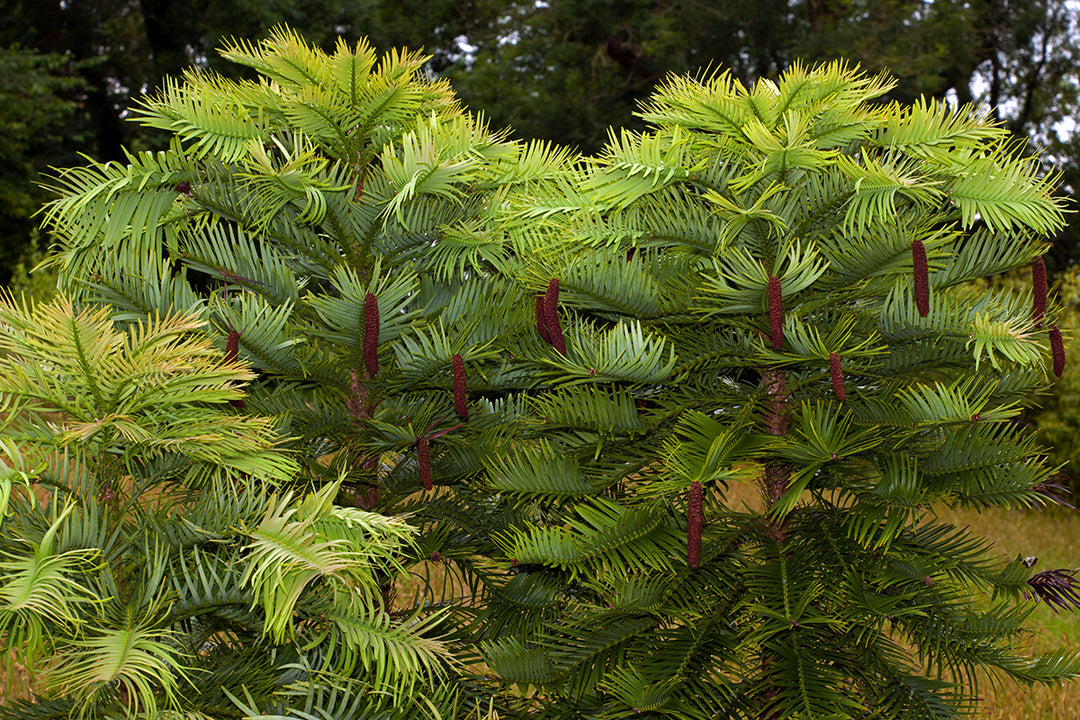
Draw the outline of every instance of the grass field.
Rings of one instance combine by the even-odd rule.
[[[982,512],[942,513],[942,519],[961,525],[968,525],[976,534],[992,539],[996,548],[1008,557],[1036,555],[1039,559],[1036,570],[1080,567],[1080,512],[1056,508],[1042,512],[1031,511],[1023,512],[996,510]],[[1059,686],[1027,688],[1008,681],[998,688],[984,687],[985,711],[980,717],[989,720],[1076,720],[1080,715],[1080,680]],[[1044,604],[1039,604],[1028,623],[1034,631],[1029,641],[1029,647],[1035,652],[1066,648],[1080,651],[1080,614],[1056,613]]]
[[[995,548],[1007,557],[1036,555],[1039,559],[1037,569],[1080,567],[1080,512],[1054,508],[1044,512],[1023,512],[996,510],[981,512],[941,512],[941,520],[970,527],[972,531],[993,541]],[[996,686],[987,678],[980,690],[985,698],[983,710],[976,717],[980,720],[1077,720],[1080,716],[1080,680],[1060,686],[1027,688],[1008,681]],[[1056,613],[1041,603],[1035,610],[1029,622],[1032,632],[1024,647],[1036,652],[1064,647],[1080,651],[1080,614]],[[9,654],[0,660],[0,698],[7,699],[26,696],[31,692],[29,673]],[[729,503],[754,502],[754,489],[744,486],[735,489]],[[399,585],[400,596],[411,595],[416,585],[407,581]],[[440,576],[439,567],[431,567],[433,576]]]
[[[1002,555],[1010,559],[1018,555],[1039,557],[1036,571],[1054,568],[1080,568],[1080,511],[1054,507],[1044,511],[1025,511],[995,509],[983,511],[940,511],[937,516],[943,521],[970,528],[975,535],[987,538]],[[1029,688],[1010,681],[998,682],[984,675],[979,690],[985,699],[977,720],[1077,720],[1080,716],[1080,680],[1057,686],[1038,686]],[[1032,635],[1026,638],[1025,650],[1043,652],[1065,648],[1080,651],[1080,613],[1057,613],[1041,602],[1027,622]],[[726,502],[731,507],[744,503],[756,508],[760,503],[756,489],[748,484],[731,487]]]

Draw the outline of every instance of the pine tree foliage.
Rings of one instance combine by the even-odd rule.
[[[1056,572],[1057,593],[1038,593],[1039,581],[1022,561],[999,558],[984,542],[935,518],[933,507],[1041,507],[1054,500],[1045,451],[1015,419],[1048,384],[1049,330],[1036,326],[1031,292],[974,291],[967,281],[1029,264],[1044,251],[1046,235],[1063,225],[1063,208],[1042,168],[1019,156],[1003,130],[975,112],[922,101],[910,106],[875,102],[891,82],[836,64],[816,68],[794,67],[778,80],[746,88],[726,74],[671,79],[641,110],[650,131],[614,133],[602,154],[579,168],[578,181],[515,210],[524,227],[513,238],[533,293],[556,277],[567,357],[552,357],[551,393],[532,402],[542,423],[491,471],[491,486],[533,514],[496,537],[518,571],[509,585],[523,600],[543,589],[542,604],[493,595],[482,616],[511,631],[484,643],[484,658],[506,683],[544,694],[550,717],[952,718],[975,707],[978,668],[1027,683],[1054,682],[1080,673],[1080,656],[1067,652],[1028,658],[1017,639],[1034,597],[1074,608],[1070,573]],[[567,362],[622,334],[611,354],[627,371],[590,364],[584,373]],[[745,507],[726,498],[739,482],[757,485],[760,502]],[[704,487],[703,528],[686,513],[697,483]],[[917,247],[925,249],[925,286],[919,289]],[[633,334],[654,352],[648,356],[628,341]]]
[[[513,392],[535,385],[535,369],[510,366],[504,337],[529,333],[529,314],[512,280],[515,257],[504,237],[502,207],[516,195],[570,176],[571,153],[548,145],[512,143],[460,108],[445,82],[426,77],[421,54],[401,51],[378,57],[367,44],[340,45],[330,54],[311,47],[289,29],[278,29],[263,43],[233,42],[224,57],[254,70],[258,79],[240,82],[192,71],[143,103],[137,120],[174,135],[168,151],[61,171],[55,179],[56,198],[43,215],[60,242],[53,261],[65,291],[96,318],[140,328],[148,317],[183,315],[202,348],[242,369],[245,392],[193,398],[177,380],[175,402],[198,407],[212,399],[214,423],[259,426],[282,472],[267,478],[219,459],[201,480],[205,496],[180,493],[184,520],[160,510],[138,537],[173,548],[160,613],[198,634],[193,652],[220,681],[195,673],[192,682],[214,689],[212,704],[160,685],[140,687],[140,702],[219,717],[275,713],[283,717],[420,717],[486,715],[493,697],[475,678],[461,679],[460,668],[476,656],[467,612],[447,592],[395,599],[395,581],[410,566],[419,573],[433,551],[460,558],[469,584],[496,572],[480,554],[496,552],[490,524],[507,512],[464,481],[481,476],[527,410]],[[223,629],[207,621],[201,602],[226,606]],[[440,507],[435,498],[461,483],[463,495]],[[180,414],[162,406],[160,412],[185,427],[195,410]],[[230,559],[220,548],[229,541],[244,560]],[[616,353],[621,334],[596,349]],[[145,463],[148,452],[133,445],[128,452]],[[638,331],[634,346],[654,353]],[[439,488],[418,499],[416,493],[432,483]]]
[[[253,372],[245,365],[223,359],[194,316],[177,315],[118,326],[105,308],[76,309],[63,297],[32,308],[7,298],[0,306],[0,386],[5,400],[2,546],[4,581],[0,589],[0,614],[6,645],[18,649],[33,672],[43,703],[8,709],[11,717],[49,716],[50,698],[63,701],[73,717],[174,716],[235,717],[235,707],[225,694],[256,686],[261,694],[278,688],[289,663],[308,662],[313,672],[293,680],[317,692],[321,684],[317,672],[333,656],[339,668],[364,667],[369,688],[407,688],[418,673],[433,673],[449,655],[439,641],[425,636],[428,622],[397,623],[380,603],[379,578],[394,568],[397,556],[412,543],[413,529],[399,520],[331,504],[339,482],[299,498],[282,487],[293,482],[299,469],[294,458],[282,451],[273,418],[232,412]],[[247,650],[242,674],[230,668],[237,660],[217,650],[234,646]]]
[[[979,113],[923,102],[907,107],[875,102],[891,83],[835,64],[744,87],[727,75],[672,79],[641,110],[649,132],[615,131],[602,155],[585,161],[552,145],[511,143],[459,108],[446,85],[423,76],[421,56],[402,51],[378,58],[363,44],[323,54],[284,28],[259,45],[234,42],[225,56],[252,69],[259,79],[240,82],[192,72],[143,105],[139,120],[175,135],[169,151],[61,172],[46,218],[61,247],[53,262],[69,295],[134,337],[155,317],[184,317],[252,375],[244,395],[215,395],[215,411],[229,422],[258,422],[297,467],[283,478],[236,477],[218,462],[184,486],[184,524],[145,509],[161,529],[144,530],[148,577],[167,577],[172,594],[119,627],[145,644],[124,691],[144,703],[185,703],[179,669],[171,686],[151,684],[155,663],[187,668],[167,637],[204,633],[190,652],[215,678],[191,712],[289,717],[814,718],[952,718],[973,707],[981,668],[1033,684],[1080,675],[1080,655],[1025,656],[1017,639],[1036,598],[1068,607],[1077,604],[1069,573],[1040,576],[933,515],[935,505],[1034,507],[1052,501],[1043,448],[1013,420],[1045,387],[1056,304],[1037,327],[1031,293],[975,292],[964,282],[1032,262],[1064,219],[1052,182]],[[122,548],[81,518],[78,543],[55,561],[65,573]],[[203,459],[167,455],[150,443],[126,461],[176,473]],[[48,590],[64,608],[81,602],[81,586],[56,581]],[[756,483],[759,503],[731,503],[729,489]],[[205,625],[198,604],[218,599],[223,626]],[[395,578],[404,568],[420,587],[395,597]],[[227,562],[230,543],[242,545],[242,561]],[[35,520],[41,539],[58,519]],[[418,530],[412,545],[400,515]]]

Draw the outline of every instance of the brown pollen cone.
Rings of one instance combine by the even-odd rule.
[[[767,294],[771,340],[774,350],[781,350],[783,343],[783,309],[781,281],[776,276],[769,276]]]
[[[561,328],[558,312],[559,281],[556,277],[549,282],[544,302],[545,316],[545,323],[549,336],[549,340],[555,349],[562,355],[566,356],[565,340]]]
[[[366,368],[370,377],[375,377],[379,371],[379,362],[377,353],[380,328],[378,303],[375,294],[369,293],[365,297],[364,305],[365,323],[365,332],[363,344],[363,350]]]
[[[694,569],[698,568],[700,560],[701,535],[703,523],[703,487],[699,481],[695,481],[690,484],[688,503],[688,528],[687,561],[690,568]]]
[[[1053,361],[1053,369],[1055,376],[1059,378],[1062,376],[1065,365],[1065,353],[1062,335],[1059,328],[1054,324],[1049,331],[1049,337],[1051,346]]]
[[[460,354],[454,354],[452,358],[453,390],[454,403],[456,412],[461,417],[466,419],[469,415],[469,411],[467,405],[467,388],[464,362]]]
[[[928,266],[925,248],[921,241],[916,240],[911,243],[913,266],[913,283],[916,306],[920,316],[926,316],[929,311],[929,295]]]
[[[535,310],[536,320],[536,331],[544,342],[551,343],[550,335],[547,328],[546,310],[545,301],[545,293],[539,292],[536,297],[536,306]]]
[[[433,487],[430,465],[429,443],[427,437],[420,437],[417,442],[417,447],[419,470],[420,476],[425,490],[430,491]]]
[[[228,363],[232,363],[237,360],[239,347],[240,333],[234,329],[228,333],[225,348],[224,362]]]
[[[228,334],[226,342],[224,361],[230,364],[236,362],[238,356],[240,333],[233,328]],[[246,407],[245,399],[231,399],[229,401],[232,406],[243,411]]]
[[[1045,264],[1042,258],[1038,256],[1032,264],[1033,302],[1033,308],[1032,317],[1035,324],[1036,328],[1041,328],[1043,323],[1043,318],[1045,313],[1047,300],[1047,278]]]
[[[837,353],[833,352],[829,356],[831,382],[833,391],[838,400],[843,403],[846,399],[846,393],[844,385],[841,363],[841,358]]]

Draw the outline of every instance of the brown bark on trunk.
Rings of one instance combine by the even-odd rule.
[[[765,432],[779,437],[787,433],[789,417],[786,405],[789,397],[786,382],[786,371],[782,369],[768,369],[762,373],[762,385],[770,395],[764,419]],[[764,463],[763,492],[766,503],[766,514],[770,513],[777,502],[787,490],[791,479],[791,467],[779,458],[771,458]],[[782,720],[774,699],[778,692],[777,688],[768,688],[759,696],[761,711],[760,720]],[[785,538],[786,521],[769,516],[766,521],[763,534],[767,538],[781,544]],[[772,652],[762,649],[760,657],[761,675],[767,675],[772,664]]]

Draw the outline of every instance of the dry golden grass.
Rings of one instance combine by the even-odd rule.
[[[994,509],[980,513],[973,511],[940,513],[941,518],[958,525],[967,526],[976,534],[990,539],[997,550],[1007,557],[1036,555],[1039,559],[1036,570],[1080,567],[1080,512],[1056,508],[1051,510],[1019,512]],[[1005,680],[999,687],[991,688],[989,683],[983,688],[986,699],[981,717],[987,720],[1076,720],[1080,715],[1080,680],[1057,686],[1038,686],[1030,688]],[[1044,604],[1039,604],[1028,621],[1033,632],[1026,645],[1033,653],[1064,649],[1080,651],[1080,615],[1073,613],[1056,613]]]
[[[23,665],[19,663],[16,654],[11,651],[0,656],[0,700],[5,701],[31,697],[31,680],[29,674]]]

